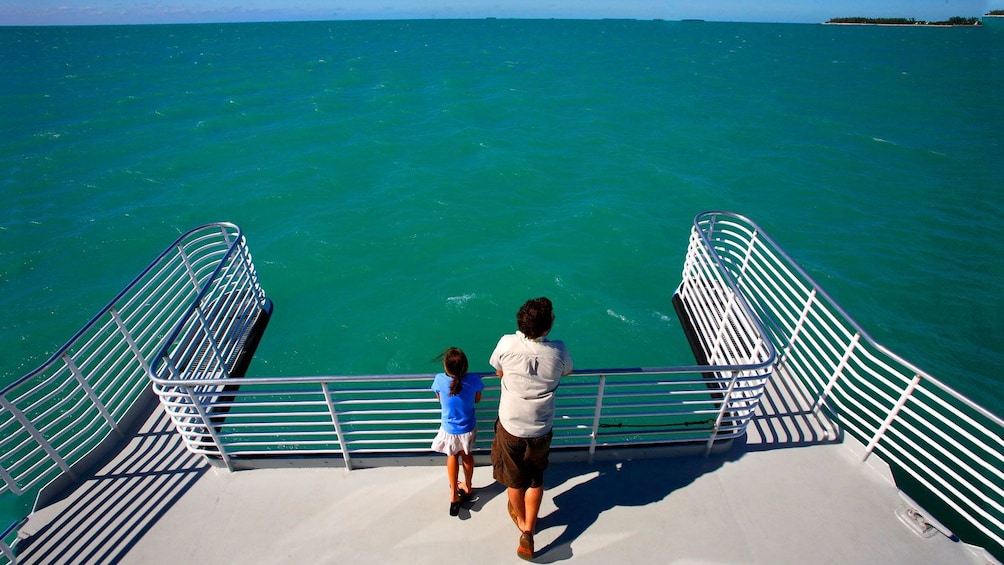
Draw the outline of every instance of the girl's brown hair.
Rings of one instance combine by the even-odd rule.
[[[450,396],[456,396],[462,389],[462,379],[466,374],[468,370],[468,360],[465,354],[461,349],[454,347],[450,347],[441,355],[446,372],[452,379],[450,387]]]

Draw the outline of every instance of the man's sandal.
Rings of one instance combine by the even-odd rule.
[[[534,554],[534,545],[533,534],[528,531],[522,533],[517,551],[517,556],[527,561],[532,561]]]

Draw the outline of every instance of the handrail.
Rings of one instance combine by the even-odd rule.
[[[236,252],[243,262],[247,252],[244,238],[238,226],[224,222],[200,226],[182,234],[44,363],[0,390],[0,491],[21,495],[32,492],[61,475],[74,476],[76,466],[112,434],[120,437],[137,411],[140,398],[149,398],[148,363],[161,347],[165,336],[176,329],[179,316],[193,307],[193,299],[212,287],[221,265],[231,260]]]
[[[219,333],[203,310],[194,308],[171,335],[150,367],[154,390],[190,451],[219,459],[231,470],[240,465],[234,458],[340,455],[348,468],[355,454],[399,453],[412,455],[428,452],[427,436],[438,428],[438,408],[431,403],[427,388],[431,375],[389,375],[269,378],[258,377],[230,378],[226,370],[226,352],[217,347]],[[678,423],[667,421],[667,416],[688,424],[687,433],[634,433],[645,444],[701,443],[708,454],[718,442],[742,436],[757,407],[777,353],[760,324],[709,247],[692,241],[678,294],[690,320],[716,343],[708,345],[702,365],[692,367],[615,369],[611,371],[580,371],[564,388],[579,387],[581,396],[562,394],[557,405],[558,432],[566,428],[570,434],[556,436],[556,444],[566,447],[588,447],[591,456],[598,445],[633,442],[626,433],[619,439],[599,436],[603,417],[628,418],[650,428],[665,430]],[[350,439],[368,435],[360,428],[385,436],[395,435],[405,439]],[[586,423],[580,413],[588,408],[591,421]],[[573,399],[585,401],[586,405],[562,403]],[[359,409],[362,404],[378,405],[374,410]],[[590,428],[588,436],[570,432]],[[585,378],[590,375],[600,376],[597,384]],[[646,395],[636,391],[641,387],[652,389]],[[198,304],[206,304],[209,299],[199,296]]]
[[[349,470],[361,459],[389,455],[425,455],[440,423],[440,407],[428,388],[434,374],[272,377],[244,377],[238,388],[224,389],[234,379],[192,379],[154,378],[154,389],[190,451],[222,460],[231,470],[255,465],[253,459],[339,455]],[[742,436],[755,408],[749,401],[763,390],[763,371],[740,377],[739,372],[725,366],[693,366],[685,367],[584,370],[562,379],[562,394],[557,397],[554,446],[559,449],[586,449],[591,457],[598,447],[630,445],[704,444],[713,435],[719,443]],[[499,389],[493,373],[481,375],[486,384],[479,410],[479,451],[486,452],[491,440]]]
[[[16,558],[13,546],[15,542],[17,529],[21,528],[27,521],[27,517],[13,522],[5,528],[0,536],[0,562],[11,563],[16,563]]]
[[[777,369],[799,379],[816,397],[814,409],[825,411],[863,445],[862,461],[875,454],[891,465],[898,482],[917,485],[909,488],[907,493],[956,515],[958,527],[975,530],[1001,547],[1004,541],[1004,421],[878,343],[853,320],[822,288],[752,221],[737,214],[715,211],[697,215],[694,227],[716,251],[740,291],[745,296],[780,350]]]
[[[1004,424],[1002,420],[875,342],[771,239],[748,218],[725,212],[709,212],[696,216],[680,285],[674,299],[685,322],[693,331],[691,344],[700,359],[697,366],[584,370],[565,379],[557,403],[555,449],[587,450],[590,457],[603,446],[703,443],[706,454],[716,444],[742,436],[760,402],[766,381],[776,371],[798,379],[816,399],[814,409],[826,412],[863,445],[862,458],[878,455],[897,472],[920,485],[989,541],[1003,546]],[[427,390],[432,374],[235,378],[230,374],[253,319],[251,310],[267,304],[242,234],[233,224],[210,224],[183,234],[44,365],[0,391],[0,492],[25,493],[57,475],[71,475],[90,450],[120,426],[149,381],[188,449],[237,469],[256,459],[282,457],[339,457],[347,468],[385,455],[426,453],[439,422],[439,406]],[[485,428],[477,448],[486,450],[499,386],[489,380],[479,420]]]

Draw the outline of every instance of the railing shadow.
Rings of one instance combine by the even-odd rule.
[[[31,531],[31,520],[21,534],[28,536],[17,543],[18,563],[117,563],[157,521],[210,467],[204,458],[188,453],[164,412],[158,407],[141,430],[132,438],[115,458],[77,488],[70,496],[46,509],[41,509],[36,517],[45,523],[36,531]]]
[[[837,422],[821,411],[813,411],[814,398],[794,376],[791,376],[781,363],[775,370],[773,377],[766,382],[764,394],[756,413],[750,422],[742,447],[743,451],[762,451],[843,442],[843,431]]]
[[[539,547],[534,561],[538,563],[552,563],[573,558],[572,544],[596,522],[603,513],[616,507],[640,507],[661,501],[674,492],[683,489],[704,475],[713,473],[726,464],[741,459],[746,453],[843,442],[843,433],[838,425],[824,414],[812,412],[813,396],[781,368],[767,384],[764,397],[743,438],[736,440],[728,450],[706,457],[693,456],[596,462],[592,464],[574,463],[552,465],[547,477],[548,490],[561,491],[552,498],[556,510],[538,519],[538,531],[556,527],[563,528],[558,537],[544,547]]]
[[[71,496],[38,513],[39,530],[31,532],[32,522],[21,532],[31,534],[17,545],[18,563],[109,563],[121,560],[187,490],[211,467],[204,457],[189,453],[159,405],[138,433],[130,439],[120,454],[77,488]],[[693,457],[599,459],[596,463],[554,463],[548,473],[548,488],[558,509],[540,518],[539,529],[563,527],[559,536],[545,547],[538,548],[538,562],[547,563],[572,558],[572,544],[605,512],[616,507],[640,507],[659,501],[748,452],[792,448],[842,441],[839,427],[823,415],[811,412],[812,396],[781,370],[769,381],[759,409],[751,421],[746,438],[734,441],[732,448],[708,457]],[[505,490],[498,485],[480,490],[474,513]]]

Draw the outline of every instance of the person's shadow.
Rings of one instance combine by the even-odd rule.
[[[596,474],[591,478],[573,486],[551,499],[558,509],[538,519],[537,532],[554,527],[563,527],[561,534],[545,547],[538,547],[534,561],[538,563],[550,563],[571,558],[573,554],[572,543],[592,525],[604,511],[619,506],[641,506],[660,501],[674,491],[689,484],[702,475],[715,470],[723,464],[725,458],[713,456],[708,458],[681,457],[597,462],[592,464],[580,463],[553,463],[547,470],[545,483],[548,489],[557,489],[565,483],[580,477]]]

